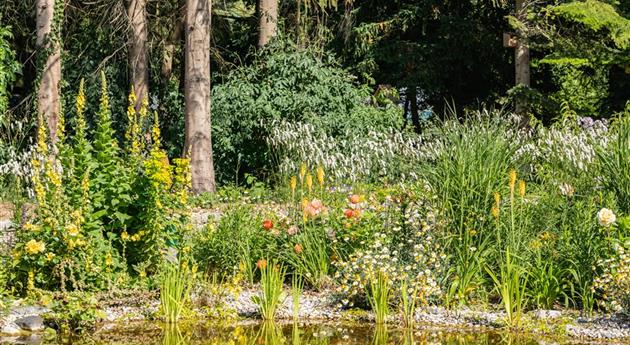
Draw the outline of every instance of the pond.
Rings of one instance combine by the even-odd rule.
[[[151,323],[143,323],[104,327],[96,332],[73,338],[60,338],[44,340],[42,336],[32,336],[28,338],[5,338],[1,343],[42,344],[132,344],[190,345],[197,344],[221,345],[262,344],[273,345],[277,344],[300,345],[312,344],[316,345],[393,344],[409,345],[414,344],[450,344],[465,345],[490,344],[530,345],[543,343],[542,339],[527,335],[478,330],[451,330],[417,327],[412,331],[399,328],[369,324],[344,323],[280,324],[256,322],[246,322],[233,325],[206,324],[184,325],[177,326]]]

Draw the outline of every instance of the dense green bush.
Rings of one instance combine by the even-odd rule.
[[[231,181],[246,172],[254,172],[260,175],[270,174],[275,167],[266,148],[266,138],[275,120],[298,121],[311,124],[333,137],[349,131],[364,135],[370,130],[387,130],[401,127],[403,119],[400,109],[392,105],[380,108],[371,105],[369,88],[356,85],[354,78],[338,66],[331,57],[320,59],[313,51],[299,50],[291,44],[279,43],[257,56],[251,65],[233,70],[226,78],[225,82],[213,88],[213,146],[217,173],[222,181]]]

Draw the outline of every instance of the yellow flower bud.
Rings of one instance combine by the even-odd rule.
[[[316,172],[318,184],[321,186],[323,186],[324,182],[324,176],[325,178],[324,170],[322,167],[318,167]]]
[[[295,193],[296,188],[297,184],[297,178],[296,176],[292,176],[290,180],[290,186],[292,193]]]
[[[312,175],[310,173],[306,175],[306,184],[309,191],[310,192],[312,191],[313,179]]]
[[[519,194],[521,198],[524,198],[526,191],[526,184],[524,180],[519,180],[518,183],[518,188]]]

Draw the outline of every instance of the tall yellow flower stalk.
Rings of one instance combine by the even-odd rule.
[[[320,187],[323,187],[324,183],[325,173],[324,174],[324,170],[321,166],[317,168],[316,173],[317,180]]]
[[[500,209],[501,195],[497,192],[495,192],[494,195],[494,200],[495,202],[493,206],[491,211],[492,215],[495,219],[498,219],[500,214]]]
[[[295,195],[295,193],[297,185],[297,178],[295,175],[290,178],[290,182],[289,183],[292,195],[292,199],[294,199]]]
[[[127,118],[127,128],[125,134],[125,138],[127,142],[128,147],[133,156],[139,153],[138,149],[137,136],[137,121],[136,114],[135,105],[137,98],[133,86],[132,86],[128,97]]]
[[[517,175],[516,170],[512,169],[509,172],[509,185],[511,196],[512,198],[514,194],[517,177]]]
[[[518,183],[518,192],[521,199],[524,199],[524,197],[526,193],[526,182],[523,180],[519,180]]]
[[[300,166],[299,175],[301,185],[302,184],[304,183],[304,179],[307,172],[307,167],[305,163],[302,163]]]
[[[79,137],[85,137],[87,126],[86,119],[85,121],[84,113],[86,105],[86,99],[84,85],[84,79],[81,79],[78,93],[76,99],[76,109],[77,113],[76,118],[76,135]]]
[[[157,112],[154,112],[153,124],[152,125],[151,132],[152,144],[154,149],[160,148],[161,146],[161,142],[160,140],[161,134],[159,126],[159,121]]]
[[[306,183],[309,193],[309,195],[312,191],[313,181],[313,177],[309,172],[306,176]]]

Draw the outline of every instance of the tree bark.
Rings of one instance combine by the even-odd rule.
[[[129,64],[131,76],[131,81],[135,93],[137,97],[135,107],[136,111],[139,110],[144,100],[148,99],[149,89],[149,68],[147,47],[148,33],[147,27],[146,4],[147,0],[128,0],[127,15],[128,15],[130,28],[129,35]]]
[[[522,85],[530,88],[530,52],[527,40],[526,34],[519,30],[517,33],[518,38],[516,47],[515,48],[515,82],[516,86]],[[521,97],[516,100],[515,108],[516,112],[522,118],[521,122],[523,126],[527,125],[528,119],[528,106],[526,100]],[[518,19],[522,21],[526,20],[526,0],[516,0],[516,15]]]
[[[210,35],[211,13],[211,0],[186,0],[186,24],[185,31],[186,35],[185,52],[185,138],[184,155],[190,157],[190,161],[192,176],[192,189],[195,194],[215,191],[215,176],[214,171],[211,138],[210,91]]]
[[[183,22],[182,18],[178,16],[175,21],[173,30],[170,34],[164,48],[163,55],[161,70],[161,74],[165,84],[168,84],[168,80],[171,78],[173,71],[173,61],[175,53],[176,48],[180,41],[182,35],[183,27]]]
[[[63,13],[57,15],[54,11],[58,10],[63,11],[63,2],[56,7],[55,0],[37,0],[36,7],[36,43],[39,50],[45,59],[41,59],[44,63],[42,70],[37,97],[37,102],[38,115],[46,120],[47,125],[52,144],[56,143],[58,122],[61,111],[60,92],[61,70],[61,54],[60,27],[54,28],[55,15],[63,18]]]
[[[258,44],[259,48],[261,48],[268,44],[271,39],[276,36],[277,32],[278,8],[278,0],[259,0],[259,40]]]

